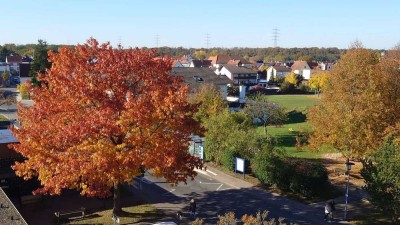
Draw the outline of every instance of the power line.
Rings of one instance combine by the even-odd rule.
[[[279,34],[279,29],[275,28],[274,27],[272,34],[273,41],[274,43],[274,47],[277,47],[277,44],[279,36],[280,32]]]
[[[206,48],[209,49],[210,43],[210,37],[209,33],[206,33],[205,36],[205,40]]]
[[[156,44],[156,48],[160,47],[159,46],[159,38],[160,38],[158,34],[156,34],[155,37]]]

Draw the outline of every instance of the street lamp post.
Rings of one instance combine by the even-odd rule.
[[[344,220],[347,220],[347,212],[348,196],[349,187],[350,173],[349,175],[351,168],[351,166],[355,164],[351,162],[349,162],[349,158],[347,158],[345,165],[346,165],[346,169],[347,179],[346,188],[345,201],[345,205]]]

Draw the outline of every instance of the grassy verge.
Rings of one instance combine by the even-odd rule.
[[[150,205],[144,204],[146,205],[139,205],[127,207],[123,208],[123,215],[119,217],[120,220],[120,224],[133,224],[143,222],[152,222],[159,219],[163,218],[163,213],[159,210]],[[115,223],[112,220],[112,209],[107,210],[95,212],[88,214],[85,218],[81,219],[73,220],[67,224],[98,224],[111,225]]]

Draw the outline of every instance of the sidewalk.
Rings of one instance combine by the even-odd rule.
[[[348,202],[347,207],[347,221],[344,220],[345,205],[344,186],[343,189],[343,196],[338,197],[334,199],[336,204],[336,210],[334,214],[336,224],[352,224],[351,221],[354,218],[360,218],[364,213],[373,209],[373,207],[367,199],[368,196],[366,192],[358,188],[352,187],[349,188]],[[261,190],[268,194],[269,192],[259,187],[256,187],[252,184],[242,179],[241,180],[241,175],[236,177],[227,174],[211,166],[207,166],[207,170],[195,170],[196,172],[209,175],[215,179],[228,184],[239,189],[244,188],[251,188],[255,190]],[[323,214],[326,201],[315,203],[307,205],[313,208],[316,212],[320,211],[321,216]],[[293,200],[287,199],[291,202],[297,202],[294,207],[301,211],[301,205],[306,205],[304,204]],[[274,193],[269,193],[276,196],[281,196],[278,194]]]

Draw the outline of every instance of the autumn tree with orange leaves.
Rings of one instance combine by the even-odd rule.
[[[20,144],[13,145],[14,149],[25,157],[25,161],[14,166],[17,175],[29,179],[35,176],[40,180],[42,187],[34,192],[45,194],[61,194],[64,189],[78,189],[82,195],[104,197],[111,195],[110,189],[114,188],[114,204],[113,213],[118,214],[122,212],[119,192],[121,185],[131,181],[141,173],[141,168],[151,169],[153,175],[165,177],[168,182],[177,183],[195,176],[194,168],[201,166],[201,162],[188,153],[189,136],[200,126],[192,117],[196,110],[195,106],[187,102],[188,87],[182,84],[181,78],[168,75],[171,68],[170,59],[156,59],[156,50],[114,48],[108,43],[100,44],[94,39],[89,39],[86,44],[78,45],[74,48],[60,48],[58,53],[49,52],[49,59],[53,66],[44,74],[40,74],[41,87],[33,87],[32,92],[34,106],[26,108],[19,107],[18,111],[19,119],[22,125],[20,129],[13,129],[14,135],[20,140]]]

